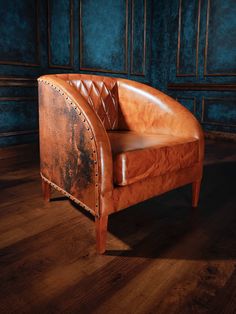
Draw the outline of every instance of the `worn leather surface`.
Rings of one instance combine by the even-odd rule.
[[[187,168],[198,162],[198,148],[199,144],[197,139],[192,138],[186,139],[164,134],[143,134],[130,131],[115,131],[113,132],[108,132],[113,155],[113,167],[114,183],[123,186],[142,180],[148,177],[153,177],[165,174],[165,173],[177,171],[180,169]]]
[[[160,176],[154,177],[149,177],[145,179],[126,186],[120,186],[115,188],[113,192],[114,206],[114,211],[118,211],[127,208],[140,202],[144,201],[157,195],[160,195],[166,192],[193,182],[198,180],[199,174],[201,175],[202,168],[201,164],[197,164],[188,168],[182,169],[176,172],[171,172]]]
[[[204,140],[202,131],[198,122],[190,112],[173,99],[155,89],[143,84],[123,79],[100,76],[77,74],[45,75],[39,79],[40,140],[41,160],[41,170],[44,176],[90,208],[95,215],[106,215],[179,186],[202,179],[202,164],[204,153]],[[130,131],[138,133],[138,139],[130,136],[125,140],[110,134],[111,130],[116,131]],[[126,176],[122,177],[120,169],[123,160],[126,160]],[[114,176],[120,182],[126,182],[124,186],[114,185]],[[109,138],[113,137],[112,143],[113,157]],[[117,161],[114,157],[119,155],[121,160]],[[159,143],[155,142],[159,135]],[[137,158],[136,150],[140,151]],[[128,182],[127,178],[132,180]]]
[[[63,189],[83,202],[94,211],[96,207],[96,199],[94,186],[95,184],[95,172],[93,150],[89,139],[89,135],[83,123],[75,123],[75,121],[79,122],[75,108],[68,105],[64,100],[63,96],[58,95],[57,91],[44,86],[43,93],[41,87],[39,90],[42,100],[40,106],[40,141],[41,169],[42,175]],[[56,100],[48,104],[46,99],[49,95]]]

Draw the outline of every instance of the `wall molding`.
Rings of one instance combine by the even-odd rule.
[[[209,37],[209,30],[210,16],[211,4],[211,0],[207,0],[207,7],[206,24],[206,35],[205,44],[204,61],[204,76],[236,76],[236,73],[209,73],[207,70],[208,53]]]
[[[203,124],[214,125],[230,127],[236,127],[236,124],[225,123],[221,122],[213,121],[207,121],[205,118],[205,113],[206,101],[219,101],[219,100],[224,102],[233,101],[236,103],[236,98],[232,98],[214,97],[203,97],[202,100],[202,108],[201,123]]]
[[[236,142],[236,133],[219,132],[217,131],[204,131],[205,138],[215,140],[222,140],[220,141],[224,140],[225,141]]]
[[[146,43],[147,25],[147,0],[143,0],[144,2],[144,21],[143,40],[143,63],[142,61],[143,71],[140,73],[134,72],[133,67],[133,62],[134,58],[133,53],[134,33],[134,4],[135,0],[132,0],[131,5],[132,6],[131,13],[132,18],[131,19],[131,46],[130,59],[131,57],[130,64],[130,73],[131,75],[140,76],[145,76],[146,72]]]
[[[17,136],[23,135],[36,134],[38,133],[38,129],[34,129],[32,130],[24,130],[14,131],[0,132],[0,138],[4,137]],[[0,100],[0,102],[17,101],[15,102],[22,101],[37,101],[38,99],[37,97],[25,96],[18,96],[14,97],[10,96],[6,96],[2,97],[1,95]]]
[[[51,61],[51,54],[52,56],[51,49],[51,44],[50,46],[51,40],[51,14],[50,0],[47,0],[47,19],[48,25],[47,29],[48,35],[48,43],[47,41],[48,47],[48,67],[50,68],[73,69],[74,65],[74,37],[73,39],[74,33],[74,21],[73,23],[74,15],[74,4],[73,0],[70,0],[70,61],[68,65],[61,65],[53,64]]]
[[[13,65],[31,67],[39,67],[40,65],[40,39],[39,20],[39,0],[35,0],[36,5],[35,16],[36,34],[35,46],[36,48],[35,61],[34,63],[30,63],[19,61],[10,61],[0,60],[0,64],[5,65]]]
[[[236,91],[236,83],[219,84],[215,83],[169,83],[167,87],[170,90],[186,90],[186,91],[191,90],[202,91],[200,90],[213,91]]]
[[[10,96],[4,96],[2,97],[1,95],[0,100],[0,102],[5,101],[37,101],[38,99],[37,97],[25,96],[18,96],[14,97]]]
[[[125,0],[126,5],[126,9],[125,14],[126,16],[125,21],[126,19],[125,32],[124,41],[125,45],[124,58],[125,59],[124,64],[124,70],[122,71],[114,71],[110,69],[105,69],[82,67],[83,61],[83,44],[82,25],[82,0],[79,1],[80,8],[79,19],[80,19],[79,26],[79,41],[80,39],[79,46],[79,70],[83,71],[107,73],[116,74],[128,74],[128,0]]]
[[[0,87],[12,87],[16,86],[21,87],[37,87],[37,79],[35,78],[17,77],[13,77],[7,76],[5,77],[0,77]]]
[[[193,76],[197,77],[198,75],[198,65],[199,45],[200,28],[201,12],[201,0],[198,0],[197,26],[196,39],[196,45],[195,52],[196,50],[195,69],[195,73],[180,73],[180,63],[181,43],[181,39],[182,19],[182,1],[184,0],[179,0],[178,22],[178,40],[177,49],[176,68],[176,77],[193,77]]]
[[[3,137],[17,136],[24,135],[32,134],[36,134],[40,131],[38,129],[34,129],[32,130],[26,130],[14,131],[4,132],[0,132],[0,138]]]
[[[34,134],[38,133],[38,129],[34,129],[32,130],[24,130],[16,131],[0,132],[0,138],[5,137],[16,136],[23,135]],[[37,101],[37,97],[21,96],[14,97],[8,96],[4,97],[0,97],[0,102],[9,101]]]

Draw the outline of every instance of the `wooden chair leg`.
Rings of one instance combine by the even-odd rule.
[[[102,254],[105,252],[106,248],[107,229],[108,221],[108,217],[107,215],[96,218],[95,217],[96,233],[96,239],[97,253]]]
[[[45,201],[50,201],[51,193],[51,188],[50,184],[49,184],[45,181],[42,179],[42,189],[43,197]]]
[[[192,207],[197,207],[198,205],[200,191],[201,181],[196,181],[192,183]]]

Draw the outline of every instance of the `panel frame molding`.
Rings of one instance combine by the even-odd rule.
[[[1,76],[0,79],[0,87],[37,87],[37,79],[35,78],[22,77],[14,76]]]
[[[0,132],[0,138],[6,137],[17,136],[23,135],[38,134],[39,132],[39,130],[37,129],[31,129],[33,130],[28,130],[16,131],[4,132]]]
[[[8,96],[0,96],[0,102],[7,101],[37,101],[38,99],[37,97],[31,96],[14,96],[16,97]]]
[[[146,50],[147,30],[147,0],[143,0],[144,2],[144,21],[143,40],[143,60],[142,64],[143,68],[143,71],[139,73],[140,72],[135,72],[133,69],[133,64],[134,58],[133,53],[134,33],[134,4],[135,0],[131,0],[131,35],[130,54],[130,74],[133,75],[137,76],[141,76],[145,77],[146,73]]]
[[[204,131],[205,138],[210,139],[222,141],[222,140],[226,141],[235,142],[236,144],[236,133],[223,132],[219,131]]]
[[[40,67],[41,63],[40,62],[40,30],[39,11],[39,5],[40,1],[39,0],[35,0],[36,9],[35,12],[35,22],[36,30],[35,45],[36,49],[35,58],[35,62],[33,63],[22,62],[22,61],[0,60],[0,64],[3,65],[23,66],[30,67]]]
[[[5,137],[15,136],[32,134],[36,134],[40,131],[37,129],[32,129],[30,130],[10,131],[4,132],[0,132],[0,138]],[[23,96],[15,96],[17,97],[6,96],[2,97],[1,95],[0,100],[0,102],[9,101],[37,101],[38,99],[37,97]]]
[[[48,36],[47,40],[48,60],[48,66],[49,68],[68,69],[72,70],[74,67],[74,0],[70,0],[70,61],[68,65],[53,64],[51,61],[51,54],[52,56],[51,49],[51,44],[50,46],[51,40],[51,14],[50,0],[47,0],[47,32]]]
[[[204,97],[203,95],[202,100],[202,106],[201,123],[204,124],[213,125],[217,126],[232,127],[236,127],[236,124],[229,124],[221,122],[213,121],[209,121],[205,119],[205,113],[206,101],[208,100],[217,101],[222,100],[226,102],[227,101],[235,101],[236,104],[236,98],[232,97]]]
[[[201,12],[201,1],[203,0],[198,0],[198,7],[197,24],[196,41],[196,45],[195,49],[196,53],[195,64],[195,73],[180,73],[180,58],[181,42],[181,38],[182,18],[182,1],[184,0],[179,0],[178,20],[178,36],[177,47],[176,66],[176,77],[198,77],[198,73],[199,53],[199,46],[200,32]]]
[[[224,76],[236,76],[236,73],[233,72],[231,73],[224,72],[220,73],[221,72],[213,73],[209,73],[207,69],[208,55],[209,37],[209,30],[210,18],[211,4],[211,0],[207,0],[207,6],[206,23],[206,28],[205,41],[204,58],[204,77],[211,76],[215,77]]]
[[[98,72],[104,73],[119,74],[128,74],[128,40],[129,16],[128,7],[129,1],[125,0],[126,5],[125,16],[125,32],[124,41],[125,45],[124,54],[124,70],[120,71],[116,71],[109,69],[90,68],[82,66],[83,62],[83,41],[82,28],[83,30],[82,23],[82,0],[79,0],[79,51],[79,71]]]
[[[210,91],[236,91],[236,83],[168,83],[167,87],[169,91],[170,90],[184,90],[188,91],[193,90],[199,91],[203,90]]]

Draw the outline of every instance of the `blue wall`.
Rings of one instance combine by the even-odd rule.
[[[0,146],[31,142],[37,140],[38,117],[37,110],[37,84],[35,78],[44,73],[79,72],[100,74],[126,77],[152,85],[175,97],[195,114],[206,130],[236,132],[236,19],[236,0],[116,0],[112,1],[98,0],[16,0],[6,1],[0,0]]]
[[[169,63],[166,88],[167,92],[191,109],[203,125],[204,129],[209,131],[236,132],[236,18],[236,0],[197,0],[193,1],[185,0],[174,0],[169,7],[169,24],[168,33],[170,34],[169,43]]]

